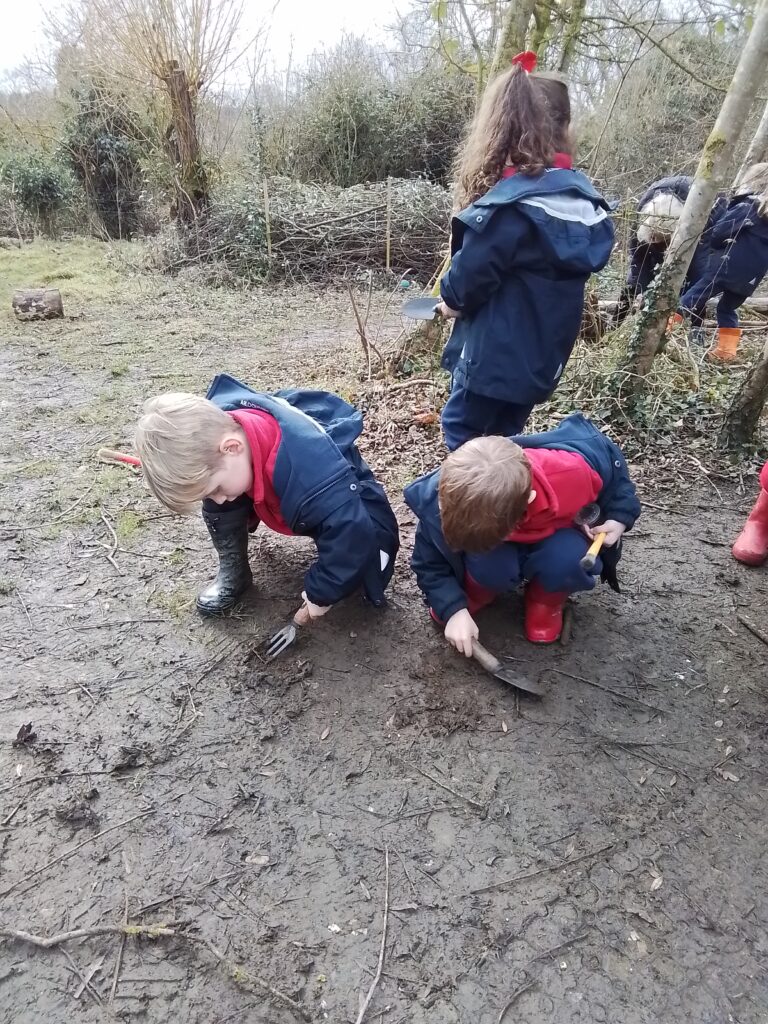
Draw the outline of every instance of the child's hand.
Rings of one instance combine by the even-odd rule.
[[[303,606],[298,610],[294,616],[294,623],[298,625],[307,625],[323,616],[329,611],[331,606],[321,606],[313,604],[307,597],[306,592],[302,592]]]
[[[461,313],[451,308],[442,300],[437,306],[437,311],[444,319],[456,319],[461,317]]]
[[[474,620],[467,609],[461,609],[452,615],[445,626],[445,636],[449,643],[468,658],[472,657],[473,641],[479,637],[479,629]]]
[[[626,526],[619,522],[612,520],[607,520],[603,523],[592,527],[584,527],[584,530],[590,539],[594,539],[599,533],[605,533],[604,546],[610,547],[614,545],[619,541],[626,530]]]

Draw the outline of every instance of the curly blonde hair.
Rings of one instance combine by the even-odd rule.
[[[545,74],[528,74],[520,65],[513,65],[510,69],[497,76],[488,86],[458,155],[455,167],[454,205],[456,210],[465,208],[487,192],[500,180],[506,163],[512,163],[522,174],[535,175],[551,165],[556,151],[570,152],[570,100],[566,83],[558,77]]]

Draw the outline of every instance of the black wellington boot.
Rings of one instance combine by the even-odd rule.
[[[203,518],[219,558],[219,570],[213,582],[198,594],[196,606],[202,616],[212,616],[220,614],[233,607],[252,584],[252,574],[248,559],[248,524],[252,509],[251,503],[245,503],[241,506],[214,513],[203,508]]]

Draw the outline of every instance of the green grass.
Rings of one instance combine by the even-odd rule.
[[[80,307],[96,299],[104,299],[114,290],[125,291],[130,282],[109,259],[110,254],[120,251],[132,243],[107,243],[92,239],[77,238],[64,243],[40,240],[26,245],[21,249],[0,249],[0,319],[16,321],[11,308],[12,292],[19,288],[50,287],[59,288],[62,294],[65,314],[77,312]]]

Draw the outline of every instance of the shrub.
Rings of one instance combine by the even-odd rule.
[[[292,96],[265,96],[252,119],[258,136],[258,158],[267,173],[297,177],[303,181],[321,181],[345,187],[364,182],[381,181],[389,177],[424,177],[443,184],[447,181],[456,145],[474,108],[474,86],[469,76],[428,65],[415,70],[399,68],[361,41],[348,40],[330,54],[318,56],[299,77]]]
[[[108,237],[131,239],[140,227],[140,204],[143,179],[141,167],[142,143],[146,146],[147,138],[141,126],[138,115],[131,111],[122,97],[112,95],[97,82],[74,90],[75,111],[65,126],[63,147],[74,172],[95,210]]]
[[[61,217],[75,197],[71,173],[59,160],[53,159],[38,151],[29,151],[8,155],[0,165],[0,181],[8,204],[19,210],[31,229],[52,237],[56,234]]]

